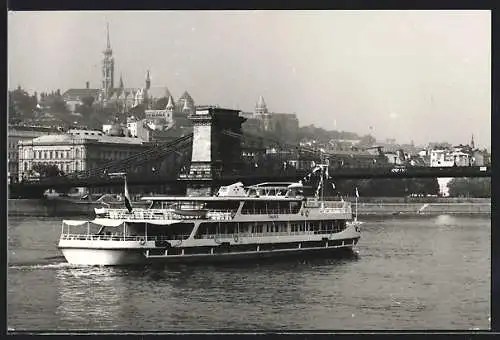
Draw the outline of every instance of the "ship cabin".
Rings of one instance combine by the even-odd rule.
[[[351,210],[349,202],[329,202],[325,205],[315,197],[304,197],[302,183],[281,183],[266,183],[245,187],[240,183],[220,188],[216,195],[204,197],[163,196],[142,197],[142,201],[149,202],[149,209],[134,209],[131,213],[124,209],[105,209],[101,215],[97,216],[100,224],[111,227],[121,224],[121,228],[110,228],[116,230],[122,229],[121,237],[145,237],[152,239],[184,240],[190,237],[197,239],[239,235],[244,236],[260,236],[339,232],[346,228],[345,214],[350,214]],[[329,217],[307,219],[310,208],[319,208],[334,214]],[[97,234],[102,235],[103,229]],[[199,228],[193,229],[198,224]]]

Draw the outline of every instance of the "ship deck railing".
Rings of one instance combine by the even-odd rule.
[[[320,212],[325,213],[334,213],[339,214],[352,213],[352,209],[350,207],[348,208],[338,208],[326,207],[324,208],[320,208]]]
[[[194,238],[199,239],[231,239],[245,237],[258,237],[281,236],[294,236],[313,235],[324,234],[326,235],[343,231],[346,228],[339,228],[337,229],[329,230],[307,231],[293,231],[273,232],[251,233],[245,232],[247,233],[223,234],[208,234],[198,235]]]
[[[126,209],[107,209],[103,214],[99,214],[99,217],[112,219],[131,220],[181,220],[202,219],[204,218],[216,220],[230,220],[234,217],[234,212],[229,210],[212,210],[206,213],[206,216],[195,216],[178,214],[168,209],[136,209],[130,212]]]
[[[76,240],[99,241],[155,241],[163,241],[180,240],[184,240],[188,238],[190,234],[183,234],[168,236],[135,236],[113,235],[101,235],[82,233],[83,234],[65,233],[60,236],[60,240]]]

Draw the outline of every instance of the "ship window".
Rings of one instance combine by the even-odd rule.
[[[195,238],[212,238],[216,235],[225,234],[233,234],[237,232],[237,223],[212,223],[204,222],[206,223],[201,223],[196,233]]]
[[[241,202],[237,201],[214,201],[212,202],[206,202],[206,209],[208,209],[212,211],[229,211],[236,212]]]
[[[192,231],[194,227],[194,223],[180,223],[169,226],[165,230],[164,236],[165,236],[169,239],[176,239],[178,240],[183,239],[187,239]]]

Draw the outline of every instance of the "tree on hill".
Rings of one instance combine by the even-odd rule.
[[[8,91],[8,101],[9,119],[26,119],[33,118],[34,111],[37,105],[37,99],[36,95],[31,96],[27,91],[18,86],[18,88],[12,91]]]
[[[450,196],[455,197],[491,197],[491,178],[454,178],[448,183],[448,187]]]
[[[95,98],[92,96],[86,96],[81,99],[82,105],[78,105],[75,109],[75,112],[80,113],[83,117],[87,118],[91,116],[91,114],[95,112],[96,109],[93,104],[94,104]]]
[[[129,113],[139,119],[141,119],[145,118],[145,108],[144,104],[140,104],[136,106],[131,108]]]
[[[322,128],[319,128],[314,125],[308,125],[310,126],[299,127],[298,136],[299,140],[309,139],[310,140],[315,140],[320,143],[324,144],[328,143],[331,139],[361,139],[356,133],[344,131],[329,131]]]
[[[358,145],[360,147],[369,147],[373,146],[376,142],[376,140],[373,136],[369,135],[364,135],[366,136],[361,137],[361,139]]]
[[[41,178],[60,176],[64,175],[64,172],[59,169],[56,165],[46,164],[36,164],[32,167],[33,171],[39,173]]]

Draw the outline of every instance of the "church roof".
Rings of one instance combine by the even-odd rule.
[[[95,98],[97,98],[99,94],[100,90],[101,89],[82,88],[84,89],[72,88],[74,89],[69,89],[63,93],[63,98],[66,100],[80,100],[85,97],[91,96]]]
[[[63,143],[71,143],[76,140],[80,140],[82,139],[100,142],[103,143],[132,144],[142,144],[142,140],[138,138],[128,137],[120,137],[110,136],[102,134],[98,134],[94,131],[81,131],[83,132],[72,134],[63,134],[47,135],[36,138],[32,140],[33,144],[40,144]]]
[[[172,96],[170,95],[168,98],[168,103],[166,107],[166,109],[170,109],[174,108],[174,105]]]
[[[194,104],[194,101],[190,94],[186,91],[184,91],[184,92],[179,98],[177,102],[183,104],[186,99],[189,103],[190,104]]]
[[[166,86],[151,86],[151,88],[147,91],[150,98],[168,98],[169,95],[170,97],[170,92]]]

